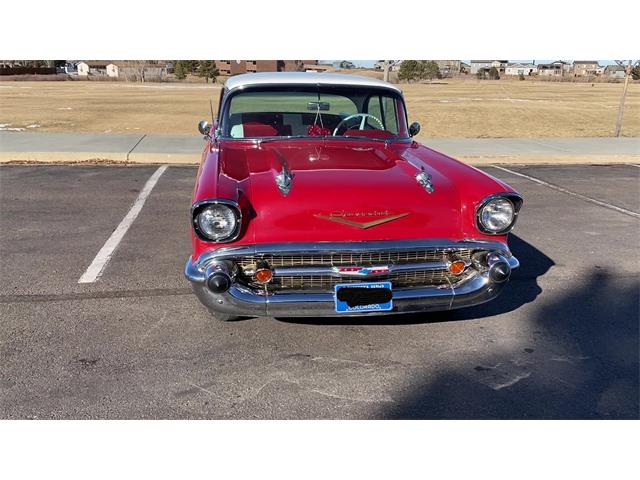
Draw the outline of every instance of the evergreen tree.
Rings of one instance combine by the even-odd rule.
[[[177,79],[185,79],[187,75],[195,72],[198,66],[199,61],[189,60],[178,60],[174,62],[174,73]]]
[[[438,79],[442,78],[442,76],[437,62],[430,60],[432,61],[422,61],[421,64],[420,78],[423,79],[433,80],[434,78]]]
[[[219,72],[215,65],[215,62],[210,60],[203,60],[199,62],[198,68],[197,70],[198,76],[205,78],[206,82],[208,83],[210,78],[214,83],[218,74],[219,76]]]
[[[414,60],[405,60],[400,64],[400,68],[398,74],[398,78],[402,81],[415,81],[420,79],[422,70],[421,62]]]

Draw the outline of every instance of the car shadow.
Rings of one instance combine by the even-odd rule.
[[[435,323],[488,317],[510,312],[534,300],[543,291],[538,283],[538,279],[547,273],[551,267],[555,264],[553,260],[529,243],[514,234],[509,236],[509,247],[521,264],[520,268],[514,271],[509,282],[497,298],[484,304],[459,310],[438,312],[431,312],[355,317],[277,317],[276,320],[289,323],[320,325],[401,325],[428,323]]]
[[[639,336],[640,283],[637,277],[620,277],[601,271],[594,271],[590,276],[570,285],[562,295],[545,298],[535,306],[534,314],[518,321],[527,323],[521,327],[525,344],[499,350],[468,360],[462,357],[452,361],[453,366],[434,376],[434,371],[418,372],[412,388],[378,413],[377,418],[399,419],[640,419],[639,378],[640,367]]]

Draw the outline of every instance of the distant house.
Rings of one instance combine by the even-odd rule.
[[[525,64],[515,63],[513,64],[509,64],[505,69],[505,75],[510,76],[518,76],[520,75],[529,76],[537,74],[538,70],[537,66],[533,64]]]
[[[166,77],[167,73],[167,62],[163,61],[127,61],[82,61],[77,64],[77,72],[79,76],[99,76],[122,79],[130,81],[147,80],[160,80]]]
[[[106,72],[107,76],[111,77],[116,78],[119,76],[119,66],[113,63],[110,63],[106,68]]]
[[[611,79],[624,79],[626,75],[625,68],[619,65],[609,65],[605,67],[604,75],[608,78]]]
[[[471,60],[470,68],[472,74],[476,74],[479,72],[483,72],[487,73],[494,66],[498,71],[501,74],[505,73],[505,70],[509,60]]]
[[[460,62],[460,73],[464,74],[468,74],[469,73],[471,68],[469,64],[462,62]]]
[[[79,76],[85,76],[94,75],[107,76],[107,66],[112,62],[104,61],[82,61],[77,64],[77,71]]]
[[[538,64],[538,75],[543,76],[556,76],[561,77],[569,73],[571,68],[570,64],[566,62],[558,60],[547,64]]]
[[[352,62],[345,60],[342,61],[334,62],[333,67],[339,69],[351,69],[355,68],[355,66]]]
[[[597,75],[598,70],[600,67],[598,61],[573,61],[573,72],[574,76],[578,77],[589,76],[593,76]]]

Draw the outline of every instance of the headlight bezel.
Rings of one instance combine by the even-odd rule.
[[[239,205],[234,201],[226,199],[208,199],[193,203],[191,211],[191,220],[192,226],[198,238],[205,241],[215,243],[227,243],[236,240],[240,234],[242,226],[242,214]],[[198,216],[205,210],[212,205],[222,205],[228,208],[233,212],[235,219],[235,225],[231,233],[227,236],[216,239],[208,236],[199,225]]]
[[[477,205],[475,216],[477,228],[482,232],[489,235],[503,235],[509,233],[514,227],[517,221],[519,211],[522,205],[523,201],[522,197],[518,194],[514,192],[500,192],[486,197]],[[482,221],[482,211],[489,203],[499,199],[506,200],[510,202],[513,208],[513,218],[510,224],[505,228],[498,231],[492,230],[485,226]]]

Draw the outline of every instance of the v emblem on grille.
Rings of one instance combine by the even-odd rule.
[[[374,220],[367,222],[356,222],[345,218],[340,216],[335,216],[313,215],[317,218],[335,222],[363,229],[367,229],[373,227],[396,220],[405,217],[409,215],[409,213],[404,213]]]

